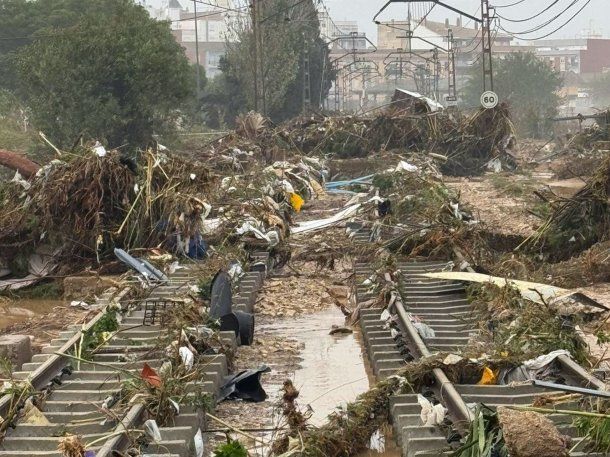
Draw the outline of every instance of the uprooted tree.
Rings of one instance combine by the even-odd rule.
[[[550,119],[556,115],[560,99],[556,92],[563,86],[561,76],[533,53],[519,52],[514,52],[501,59],[494,59],[494,90],[498,93],[500,100],[507,102],[511,108],[512,118],[517,130],[522,136],[531,137],[539,137],[551,130],[552,126]],[[463,92],[465,102],[471,106],[478,106],[480,101],[482,82],[482,73],[479,67],[475,65]]]
[[[18,76],[17,91],[32,111],[32,122],[60,146],[69,147],[82,135],[104,140],[111,146],[120,146],[127,143],[135,147],[147,142],[177,115],[177,109],[192,95],[194,84],[193,73],[182,49],[173,38],[168,23],[153,20],[144,9],[129,0],[103,0],[99,3],[100,10],[82,16],[69,27],[46,29],[36,35],[32,43],[12,53]]]

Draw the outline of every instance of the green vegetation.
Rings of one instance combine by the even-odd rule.
[[[34,130],[30,128],[27,121],[29,114],[27,109],[22,106],[14,95],[10,91],[0,88],[0,148],[18,152],[25,152],[30,149],[35,140],[35,135]]]
[[[495,328],[490,337],[488,351],[491,355],[519,361],[527,360],[557,350],[563,349],[568,351],[578,363],[586,363],[588,354],[586,345],[575,331],[575,322],[566,317],[560,316],[549,307],[543,304],[535,303],[523,298],[518,290],[510,286],[501,287],[489,284],[471,286],[468,291],[469,297],[479,308],[490,314],[487,319],[493,323]]]
[[[116,313],[116,309],[108,307],[103,316],[89,329],[82,334],[82,338],[78,349],[79,357],[87,360],[91,358],[95,349],[102,345],[108,339],[111,334],[119,329],[119,325]]]
[[[229,439],[228,443],[223,444],[216,447],[214,451],[214,457],[247,457],[248,453],[245,447],[238,441]]]
[[[465,442],[461,447],[451,454],[452,457],[508,457],[508,452],[505,445],[502,429],[500,427],[497,412],[482,404],[477,407],[475,414],[475,419],[471,422]]]
[[[199,108],[194,93],[194,69],[190,66],[182,49],[171,34],[169,23],[153,20],[144,9],[130,0],[5,0],[0,5],[0,29],[3,35],[16,36],[20,39],[0,40],[0,87],[15,93],[22,105],[27,107],[35,132],[42,130],[58,147],[69,148],[81,137],[97,139],[112,147],[127,145],[133,147],[145,145],[152,140],[152,135],[172,126],[179,116],[192,116]],[[18,134],[13,125],[0,130],[0,147],[22,150],[30,148],[29,137]]]
[[[574,417],[574,425],[577,429],[580,436],[583,437],[587,437],[590,441],[590,447],[589,451],[594,452],[598,452],[606,454],[610,452],[610,416],[600,417],[582,415]],[[603,410],[609,406],[606,404],[599,405],[593,408],[594,412],[605,414],[608,412]],[[602,404],[601,400],[598,401]]]
[[[494,61],[494,89],[498,93],[500,100],[508,102],[511,108],[512,118],[517,129],[522,136],[535,137],[540,137],[552,130],[552,122],[548,119],[556,115],[560,100],[557,92],[562,86],[561,76],[532,53],[515,52]],[[482,83],[482,73],[476,65],[472,70],[469,80],[462,94],[466,103],[470,106],[479,106]]]
[[[333,76],[328,47],[320,36],[320,28],[313,0],[270,0],[258,3],[258,43],[264,43],[263,50],[255,57],[254,35],[249,19],[236,24],[232,32],[236,39],[227,43],[227,53],[220,66],[222,73],[209,86],[204,97],[210,125],[216,128],[233,122],[238,113],[256,109],[276,121],[287,119],[299,114],[304,108],[303,91],[306,69],[310,72],[310,96],[313,107],[318,106],[322,96],[328,92]],[[254,81],[258,82],[258,97],[255,96]],[[258,61],[257,72],[253,61]]]

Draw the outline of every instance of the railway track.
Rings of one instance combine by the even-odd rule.
[[[391,310],[396,325],[389,327],[383,318],[381,309],[362,309],[360,324],[366,349],[373,372],[378,380],[391,376],[411,360],[441,352],[451,352],[467,345],[471,332],[476,332],[477,322],[467,298],[463,283],[424,278],[418,275],[422,273],[444,270],[449,262],[403,262],[398,265],[400,272],[399,295]],[[452,384],[440,368],[432,372],[434,381],[429,387],[434,397],[448,409],[448,417],[453,421],[455,428],[463,433],[473,414],[467,405],[482,403],[494,409],[500,406],[531,405],[537,397],[550,391],[530,384],[502,385]],[[420,417],[421,408],[417,400],[417,393],[394,396],[390,401],[392,422],[394,435],[405,457],[430,457],[448,454],[450,447],[447,434],[438,426],[423,427]],[[604,389],[603,383],[587,373],[568,357],[562,356],[557,359],[566,384],[593,389]],[[586,453],[586,441],[578,438],[569,415],[553,414],[549,418],[554,421],[561,433],[572,437],[574,446],[571,452],[572,456],[588,456],[602,457],[603,453]],[[364,262],[355,263],[355,286],[356,300],[361,303],[374,297],[362,282],[374,273],[371,264]],[[422,338],[413,324],[411,316],[415,316],[434,330],[434,337]],[[578,404],[561,404],[562,409],[578,409]],[[357,241],[367,241],[367,235],[363,233]]]
[[[113,408],[126,377],[125,372],[140,373],[145,363],[157,370],[166,359],[161,355],[149,355],[156,346],[162,327],[150,314],[151,306],[160,303],[172,307],[171,300],[200,281],[195,264],[179,270],[169,277],[169,281],[153,289],[146,298],[132,305],[121,321],[119,331],[93,355],[91,361],[78,363],[65,355],[73,354],[81,338],[81,330],[89,329],[104,316],[103,310],[84,326],[74,326],[63,332],[28,363],[24,364],[21,371],[13,374],[15,380],[28,380],[36,392],[43,393],[43,400],[36,403],[43,416],[34,423],[17,422],[8,429],[0,445],[0,456],[33,456],[60,457],[64,454],[58,450],[59,441],[67,434],[80,436],[88,451],[94,451],[96,457],[114,456],[113,451],[125,451],[134,444],[128,432],[140,428],[147,418],[144,405],[135,402],[126,412]],[[206,417],[203,411],[194,406],[180,405],[180,411],[172,426],[160,428],[161,440],[144,446],[141,450],[147,456],[179,457],[196,455],[195,450],[205,442]],[[233,303],[233,310],[251,312],[258,293],[270,264],[268,253],[253,253],[251,267],[241,279]],[[198,381],[198,388],[216,399],[228,373],[227,360],[224,354],[202,355],[205,367],[203,378]],[[0,415],[6,418],[14,398],[6,394],[0,401]],[[233,332],[221,332],[221,338],[228,344],[237,345],[239,337]],[[106,293],[98,301],[98,305],[109,306],[112,293]],[[128,290],[124,289],[114,300],[123,303]],[[117,420],[106,420],[114,414]]]

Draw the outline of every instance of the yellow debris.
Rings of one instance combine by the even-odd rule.
[[[291,193],[290,196],[290,203],[292,207],[296,212],[300,212],[302,206],[303,206],[304,202],[303,198],[299,195],[295,193]]]

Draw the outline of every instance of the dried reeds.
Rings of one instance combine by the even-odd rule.
[[[598,168],[595,174],[579,192],[556,208],[548,219],[534,235],[526,240],[520,247],[527,246],[531,248],[544,247],[551,253],[553,258],[560,260],[567,259],[599,242],[610,240],[610,157]]]
[[[173,243],[178,236],[185,240],[199,230],[211,183],[209,172],[202,166],[148,150],[138,162],[123,157],[113,150],[101,158],[89,151],[66,162],[52,164],[45,168],[40,176],[33,180],[24,200],[18,200],[19,204],[0,212],[0,241],[13,239],[15,235],[34,243],[40,239],[64,247],[64,254],[100,258],[111,254],[115,246],[123,249],[154,247],[164,243]]]

